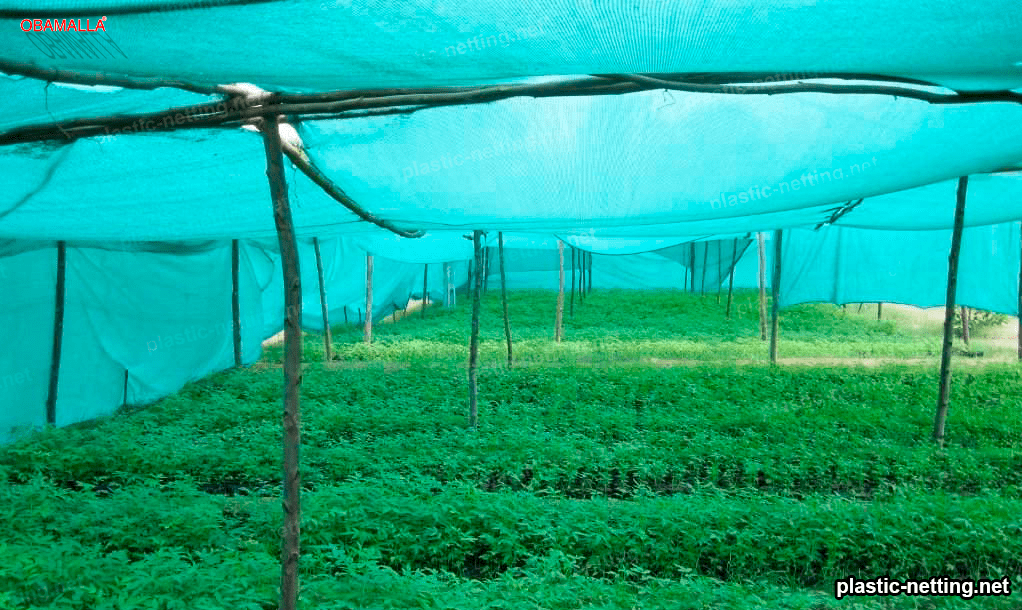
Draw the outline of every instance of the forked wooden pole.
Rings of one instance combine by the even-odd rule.
[[[58,391],[62,349],[66,286],[66,241],[57,241],[56,275],[53,336],[49,385],[46,406],[46,420],[48,425],[56,425],[56,406]]]
[[[561,342],[563,333],[563,321],[565,277],[564,260],[564,242],[558,239],[559,273],[559,283],[555,321],[555,327],[554,336],[556,342]]]
[[[769,350],[770,354],[770,364],[776,364],[777,360],[777,355],[779,324],[779,314],[780,286],[782,266],[782,239],[783,233],[780,229],[775,232],[775,244],[772,285],[772,302],[770,344]]]
[[[507,297],[505,259],[502,232],[498,232],[498,252],[500,271],[501,289],[501,293],[503,312],[503,318],[507,347],[507,356],[508,368],[513,368],[512,338],[509,320],[509,310]]]
[[[958,263],[964,219],[968,178],[964,176],[959,178],[951,247],[949,255],[947,289],[945,307],[945,315],[938,398],[933,431],[933,439],[943,448],[944,436],[949,401],[951,366],[951,352],[953,336],[953,321],[956,296]]]
[[[478,417],[478,409],[477,400],[478,396],[477,381],[478,350],[481,303],[481,293],[483,286],[483,274],[477,273],[475,279],[473,297],[468,378],[469,390],[469,428],[477,429]],[[473,233],[474,257],[477,264],[477,269],[482,269],[483,255],[481,245],[481,231],[476,229]]]
[[[285,301],[283,448],[283,502],[284,524],[282,531],[281,596],[279,610],[296,610],[299,590],[298,571],[300,552],[300,493],[301,485],[299,467],[300,431],[299,427],[302,342],[301,330],[302,296],[298,251],[285,179],[280,137],[276,120],[264,120],[261,127],[267,160],[267,172],[273,204],[273,213],[278,238],[284,277]]]
[[[240,282],[240,254],[239,241],[235,238],[232,242],[232,312],[233,334],[233,342],[235,366],[238,367],[242,366],[242,344],[240,314],[240,290],[239,286]]]
[[[366,261],[366,312],[364,322],[364,341],[367,345],[372,343],[373,322],[372,323],[373,300],[373,280],[373,254],[367,254]]]
[[[761,340],[766,341],[767,337],[766,304],[766,266],[765,243],[765,238],[763,233],[757,233],[759,265],[758,283],[759,285],[759,312]]]
[[[320,247],[318,238],[314,237],[313,240],[314,250],[317,268],[319,291],[320,293],[322,321],[324,330],[324,341],[325,361],[332,361],[332,344],[331,331],[328,314],[329,310],[326,290],[325,285],[325,276]]]

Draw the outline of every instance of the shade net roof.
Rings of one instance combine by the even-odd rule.
[[[496,229],[610,237],[700,237],[837,221],[864,228],[933,229],[951,226],[955,176],[1016,166],[1022,158],[1022,104],[999,102],[963,105],[932,105],[922,101],[875,95],[794,94],[768,97],[651,91],[613,96],[507,100],[483,105],[427,109],[410,115],[306,122],[297,126],[302,146],[324,173],[369,211],[400,226],[430,230]],[[103,135],[67,143],[29,143],[0,147],[0,168],[14,179],[0,195],[0,238],[144,241],[274,236],[262,143],[257,134],[237,128]],[[47,120],[168,107],[216,99],[170,90],[146,92],[44,85],[31,79],[1,78],[0,91],[13,103],[0,128],[19,127]],[[287,173],[299,231],[320,235],[373,231],[293,168]],[[966,222],[972,226],[1002,222],[1022,217],[1022,174],[1004,173],[974,179]],[[845,211],[843,206],[862,197],[867,201]]]
[[[170,78],[206,85],[243,81],[278,90],[318,90],[466,84],[536,75],[653,72],[757,72],[798,75],[838,72],[876,74],[915,78],[959,88],[1008,89],[1022,86],[1022,51],[1018,43],[1022,12],[1016,0],[980,0],[964,3],[953,0],[831,0],[821,3],[798,0],[707,0],[700,2],[663,2],[652,0],[412,0],[403,2],[335,0],[37,0],[31,3],[0,1],[0,48],[5,59],[51,68],[102,71],[117,75]],[[105,16],[104,30],[70,38],[47,32],[23,32],[23,19],[80,18],[91,29]]]

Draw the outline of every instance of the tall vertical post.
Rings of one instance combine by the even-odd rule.
[[[967,347],[970,341],[969,320],[969,310],[967,306],[961,306],[960,313],[963,329],[962,336],[963,334],[963,342]]]
[[[573,317],[575,294],[576,277],[575,272],[576,250],[572,245],[571,250],[571,283],[570,304],[569,313],[570,317]]]
[[[766,306],[766,267],[765,240],[764,233],[757,233],[759,265],[758,281],[759,287],[759,312],[761,340],[766,341],[767,337]]]
[[[730,320],[733,297],[733,291],[734,269],[736,265],[737,253],[737,237],[733,241],[733,248],[731,264],[729,276],[729,286],[727,298],[726,313],[726,317]]]
[[[240,314],[240,253],[239,240],[235,239],[232,242],[232,311],[233,333],[233,342],[235,366],[239,368],[242,364],[242,344]]]
[[[297,245],[284,175],[283,159],[278,125],[275,119],[264,119],[261,126],[267,160],[267,172],[273,204],[273,213],[281,254],[285,294],[285,335],[283,437],[283,503],[284,523],[282,534],[281,595],[280,610],[296,610],[298,597],[298,566],[300,554],[300,477],[299,466],[300,432],[299,423],[302,341],[301,332],[302,294]]]
[[[477,401],[477,376],[478,354],[479,333],[481,302],[481,293],[483,285],[483,274],[477,272],[474,285],[473,296],[469,366],[468,373],[469,395],[469,428],[477,429],[478,410]],[[482,269],[483,257],[481,245],[481,231],[476,229],[473,233],[474,257],[477,264],[477,269]]]
[[[445,262],[442,265],[441,269],[443,284],[443,306],[446,308],[451,306],[450,299],[449,289],[450,283],[450,278],[449,263]]]
[[[489,248],[484,245],[482,252],[483,252],[481,269],[483,270],[482,281],[483,279],[482,292],[484,295],[488,289],[488,279],[490,271],[489,265],[490,253]]]
[[[319,290],[320,294],[322,323],[324,330],[324,343],[325,361],[332,361],[332,342],[328,311],[329,311],[328,304],[327,295],[325,287],[325,276],[319,241],[315,236],[313,239],[314,250],[317,268]]]
[[[771,364],[776,364],[777,358],[777,348],[779,325],[779,310],[781,271],[782,263],[781,259],[782,255],[782,238],[783,234],[781,230],[775,230],[775,244],[772,285],[772,303],[770,344],[769,351]]]
[[[704,240],[704,247],[701,273],[700,286],[700,295],[701,297],[705,296],[706,292],[706,283],[705,285],[707,267],[708,253],[708,242]]]
[[[429,298],[428,291],[428,264],[424,264],[424,269],[423,286],[422,295],[421,316],[424,320],[426,313],[426,309],[428,302]]]
[[[366,311],[364,325],[364,342],[371,345],[373,328],[372,323],[373,299],[372,281],[373,275],[373,254],[367,254],[366,261]]]
[[[512,342],[512,338],[509,320],[509,310],[507,298],[505,260],[502,232],[498,232],[498,253],[500,270],[501,290],[501,295],[503,310],[503,318],[507,347],[507,356],[508,368],[513,368]]]
[[[579,265],[580,269],[578,285],[578,289],[580,306],[584,303],[585,290],[585,268],[586,252],[579,250]]]
[[[1020,230],[1020,261],[1019,276],[1018,299],[1018,328],[1017,351],[1018,359],[1022,362],[1022,230]]]
[[[557,303],[555,319],[555,341],[559,342],[562,340],[563,328],[564,290],[565,277],[564,260],[564,242],[558,239],[559,275],[559,283]]]
[[[951,352],[953,336],[953,321],[957,284],[957,274],[966,199],[968,176],[959,177],[951,247],[949,255],[947,289],[945,305],[945,315],[938,398],[933,431],[933,439],[942,447],[944,443],[944,434],[949,403]]]
[[[46,406],[46,420],[48,425],[56,425],[56,406],[58,391],[61,360],[66,288],[66,241],[57,241],[56,277],[54,315],[53,336],[49,385]]]
[[[878,304],[877,313],[877,319],[878,321],[882,319],[882,303],[878,301],[877,306]]]
[[[695,292],[696,259],[695,244],[694,242],[690,242],[690,258],[691,262],[690,285],[690,292]]]
[[[716,240],[717,248],[717,267],[718,271],[717,280],[718,289],[716,302],[720,305],[722,287],[723,273],[722,265],[723,263],[723,248],[721,240]]]
[[[589,261],[587,266],[588,280],[588,284],[587,289],[591,293],[593,281],[592,277],[593,257],[593,253],[588,253]],[[1022,277],[1022,272],[1020,272],[1020,277]]]

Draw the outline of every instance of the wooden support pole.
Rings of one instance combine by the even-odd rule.
[[[690,285],[690,292],[695,292],[695,284],[696,262],[695,243],[690,241],[690,258],[691,262]]]
[[[878,304],[877,313],[877,319],[878,321],[882,319],[882,303],[878,301],[877,306]]]
[[[933,439],[943,448],[945,427],[949,403],[951,354],[953,335],[953,319],[956,296],[958,263],[964,219],[968,176],[959,177],[951,247],[948,261],[948,273],[943,340],[940,369],[940,377],[937,406],[934,423]]]
[[[284,524],[282,530],[281,589],[280,610],[296,610],[299,592],[298,569],[300,553],[300,493],[301,485],[299,467],[300,433],[300,397],[302,345],[302,293],[298,251],[285,179],[280,137],[276,120],[264,120],[262,130],[267,161],[267,172],[273,204],[273,212],[278,238],[284,277],[285,303],[283,445],[283,502]]]
[[[422,293],[421,316],[422,319],[425,319],[426,312],[426,308],[428,303],[429,298],[428,291],[428,264],[424,264],[423,290]]]
[[[771,364],[776,364],[777,359],[777,355],[779,324],[779,308],[781,275],[782,239],[783,234],[781,230],[775,230],[775,244],[772,285],[772,302],[771,323],[770,344],[769,351]]]
[[[963,342],[967,347],[970,341],[969,320],[970,313],[969,312],[969,308],[965,306],[961,306],[960,313],[963,329]]]
[[[737,237],[733,241],[733,248],[731,264],[729,276],[729,286],[727,298],[726,313],[726,317],[730,320],[733,298],[733,291],[734,271],[737,261]]]
[[[56,425],[56,406],[58,391],[62,347],[66,289],[66,241],[57,241],[56,275],[53,336],[49,385],[46,406],[46,420],[48,425]]]
[[[324,330],[324,339],[325,361],[332,361],[332,342],[331,331],[328,312],[329,312],[326,288],[325,287],[325,276],[324,269],[319,242],[318,238],[314,237],[313,242],[317,269],[319,290],[320,294],[322,322]]]
[[[579,300],[580,306],[584,303],[585,289],[585,266],[586,252],[579,250],[579,261],[580,271],[578,285]]]
[[[766,271],[765,238],[763,233],[757,233],[759,264],[758,285],[759,283],[759,312],[761,340],[766,341],[767,337],[766,306]]]
[[[449,295],[450,278],[449,263],[445,262],[442,265],[441,269],[443,285],[443,307],[450,307],[450,293]]]
[[[563,328],[564,290],[565,279],[564,258],[564,242],[558,239],[559,273],[559,283],[557,303],[555,319],[555,327],[554,336],[556,342],[561,342],[563,333]]]
[[[708,254],[708,242],[704,240],[704,247],[703,258],[701,267],[700,292],[701,297],[705,296],[706,292],[706,278]]]
[[[571,288],[569,316],[573,318],[574,309],[576,277],[575,273],[576,251],[575,247],[571,247]]]
[[[367,254],[366,261],[366,312],[364,322],[364,341],[367,345],[372,343],[373,322],[372,321],[373,299],[372,281],[373,271],[373,254]]]
[[[722,248],[723,248],[721,239],[716,241],[718,251],[717,254],[717,266],[718,270],[717,281],[718,288],[716,302],[720,304],[721,299],[723,272],[722,266],[723,258]]]
[[[509,320],[509,310],[507,297],[505,259],[502,232],[498,232],[498,254],[500,271],[501,291],[501,295],[503,311],[503,318],[507,347],[507,356],[508,368],[513,368],[512,338]]]
[[[235,239],[232,242],[232,309],[233,331],[233,343],[235,364],[236,368],[242,366],[242,343],[240,313],[240,253],[239,240]]]
[[[589,252],[589,262],[587,267],[588,273],[588,291],[591,292],[593,283],[592,275],[593,259],[593,254]],[[1020,277],[1022,277],[1022,272],[1020,272]]]
[[[478,350],[481,303],[481,293],[483,286],[483,277],[482,273],[477,273],[473,293],[471,332],[468,376],[469,392],[469,428],[477,429],[478,416],[477,393],[478,395],[477,380]],[[482,269],[483,255],[481,245],[481,231],[476,229],[473,233],[474,256],[477,263],[477,268]]]
[[[482,264],[481,267],[483,271],[482,280],[483,280],[482,289],[482,294],[486,294],[488,290],[488,279],[490,271],[490,249],[484,245],[483,250]]]

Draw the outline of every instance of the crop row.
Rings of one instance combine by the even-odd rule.
[[[940,574],[955,578],[1018,578],[1022,573],[1022,500],[998,497],[960,498],[939,493],[892,497],[872,504],[818,495],[795,500],[776,497],[706,492],[668,498],[644,498],[633,501],[556,499],[521,493],[487,493],[454,484],[438,490],[408,482],[377,483],[366,481],[305,493],[302,530],[303,544],[313,571],[331,571],[329,556],[339,553],[354,561],[376,561],[404,573],[431,569],[470,578],[493,578],[559,552],[571,558],[571,572],[595,578],[628,579],[639,573],[668,579],[695,573],[732,582],[763,581],[792,586],[823,587],[842,575],[927,579]],[[229,498],[204,495],[180,482],[164,489],[140,485],[99,497],[89,494],[57,492],[39,482],[2,491],[4,522],[19,522],[19,530],[4,532],[0,540],[9,544],[69,540],[138,560],[172,547],[198,558],[202,553],[261,550],[273,557],[279,548],[280,505],[277,499],[251,497]]]

